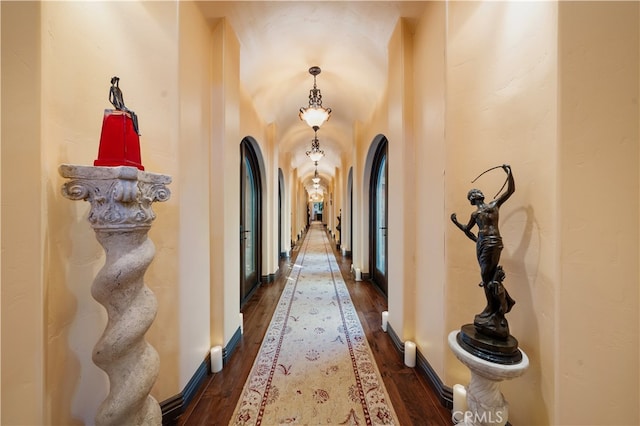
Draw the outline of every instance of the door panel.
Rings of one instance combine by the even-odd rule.
[[[370,191],[370,262],[372,273],[371,275],[374,282],[382,291],[386,296],[388,293],[388,282],[387,275],[388,267],[387,226],[388,187],[387,182],[388,177],[387,158],[387,143],[385,138],[379,145],[373,162]]]
[[[260,196],[260,182],[255,154],[249,143],[243,139],[241,147],[242,158],[241,175],[241,209],[240,232],[240,263],[241,267],[240,280],[240,295],[241,305],[246,301],[252,292],[259,285],[260,271]]]

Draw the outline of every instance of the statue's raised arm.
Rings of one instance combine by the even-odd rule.
[[[512,171],[510,165],[506,164],[501,165],[503,169],[507,174],[507,182],[504,183],[507,185],[507,191],[496,199],[496,205],[501,206],[515,191],[515,183]]]

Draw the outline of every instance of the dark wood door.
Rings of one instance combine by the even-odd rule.
[[[260,202],[261,196],[258,163],[253,149],[248,141],[243,140],[241,147],[241,199],[240,222],[240,297],[242,306],[257,287],[260,281],[260,243],[261,239],[260,224]]]
[[[386,296],[388,293],[388,255],[387,232],[387,219],[388,191],[387,142],[384,138],[379,144],[374,158],[371,177],[370,194],[370,263],[371,277],[373,281],[382,291]]]

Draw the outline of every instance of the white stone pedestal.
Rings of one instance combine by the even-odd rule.
[[[155,216],[151,208],[152,202],[169,200],[170,194],[167,185],[172,181],[169,176],[143,172],[134,167],[102,167],[61,165],[59,169],[60,175],[71,180],[62,186],[62,194],[69,199],[90,201],[91,207],[88,219],[105,251],[106,257],[105,264],[96,276],[92,286],[92,295],[107,311],[108,321],[105,331],[95,346],[93,353],[93,362],[108,374],[110,385],[110,392],[99,408],[95,421],[95,425],[162,425],[161,409],[157,401],[149,394],[159,372],[159,359],[157,351],[143,338],[156,316],[157,304],[155,296],[143,281],[144,274],[155,254],[155,247],[147,235]]]
[[[458,344],[456,337],[459,331],[451,331],[448,337],[448,344],[458,359],[471,370],[471,380],[467,389],[467,401],[468,411],[460,416],[461,420],[458,424],[467,426],[504,425],[508,422],[508,404],[499,388],[499,382],[521,376],[528,369],[529,361],[525,353],[520,349],[523,358],[518,364],[506,365],[487,361],[469,353]]]

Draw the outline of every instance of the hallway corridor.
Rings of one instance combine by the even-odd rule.
[[[224,425],[228,424],[253,364],[274,311],[289,277],[293,278],[302,261],[298,257],[302,247],[308,249],[302,255],[310,256],[309,240],[321,237],[326,243],[325,229],[321,223],[315,222],[295,249],[291,258],[281,262],[279,275],[274,283],[262,285],[243,309],[245,325],[242,341],[221,372],[209,375],[179,421],[179,425]],[[380,328],[380,313],[386,309],[386,300],[369,282],[355,282],[350,272],[350,259],[343,257],[334,247],[333,252],[352,301],[392,403],[401,425],[451,425],[449,411],[441,406],[422,374],[416,370],[404,366],[401,355],[396,351],[391,340]],[[332,245],[325,243],[323,250]]]

